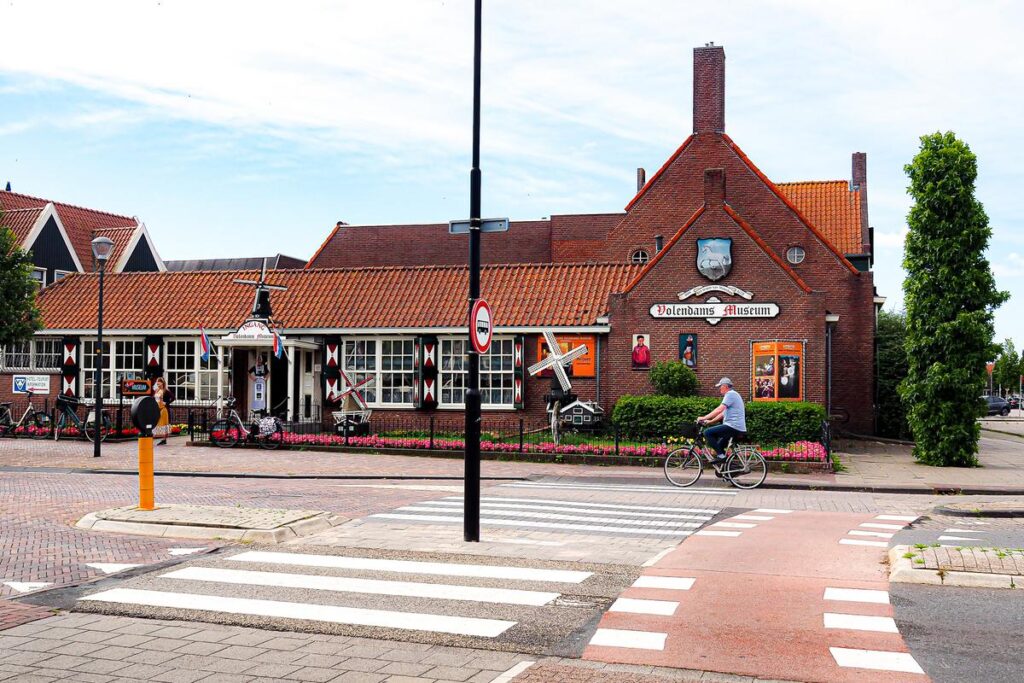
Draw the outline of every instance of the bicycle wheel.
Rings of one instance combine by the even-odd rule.
[[[209,432],[210,441],[219,447],[228,448],[235,446],[239,440],[239,431],[238,426],[231,421],[225,419],[221,419],[214,422],[211,426]]]
[[[679,487],[687,487],[693,485],[700,479],[703,469],[702,460],[691,447],[682,447],[671,452],[666,456],[663,467],[665,475],[670,483]]]
[[[723,470],[723,476],[731,483],[740,489],[752,489],[758,487],[765,481],[767,474],[767,464],[763,457],[756,448],[749,446],[744,446],[734,450],[732,454],[728,459]]]
[[[259,441],[261,448],[269,450],[274,450],[280,447],[283,441],[283,430],[280,422],[275,420],[275,430],[269,434],[259,436]]]
[[[50,425],[51,421],[48,415],[38,410],[29,418],[28,423],[30,427],[30,434],[33,439],[47,439],[50,435]]]
[[[97,424],[95,419],[87,422],[82,425],[82,430],[86,439],[90,442],[95,442],[97,435]],[[99,429],[99,438],[101,442],[105,441],[111,431],[112,425],[105,414],[101,421],[101,426]]]

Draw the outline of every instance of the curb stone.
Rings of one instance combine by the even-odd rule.
[[[999,574],[953,571],[943,572],[944,576],[937,570],[914,567],[911,560],[903,556],[913,547],[906,545],[899,545],[889,549],[890,582],[931,585],[1009,589],[1024,587],[1024,581],[1018,582],[1022,577]]]
[[[348,520],[331,513],[325,512],[272,529],[248,529],[217,526],[183,525],[120,521],[100,518],[94,511],[82,517],[75,525],[79,529],[168,538],[184,538],[200,540],[227,540],[273,544],[313,535],[342,524]]]

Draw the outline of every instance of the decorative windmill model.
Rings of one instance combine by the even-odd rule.
[[[365,433],[368,429],[370,417],[372,412],[363,393],[371,388],[371,383],[375,382],[375,376],[371,375],[359,381],[355,381],[345,370],[347,363],[342,350],[342,362],[339,369],[340,376],[339,387],[340,391],[335,392],[329,388],[329,400],[337,400],[339,404],[339,411],[333,413],[336,426],[341,429],[347,434],[356,434]]]
[[[557,445],[559,441],[559,431],[561,416],[561,408],[575,401],[576,397],[571,392],[571,383],[565,368],[578,358],[586,354],[588,350],[586,346],[579,346],[563,353],[553,332],[549,330],[543,333],[549,352],[547,357],[528,368],[529,375],[535,375],[550,368],[553,372],[551,390],[547,397],[548,410],[551,417],[552,440]]]
[[[258,280],[235,279],[233,282],[239,284],[246,284],[255,286],[255,297],[250,317],[256,319],[261,319],[270,321],[272,315],[270,301],[270,291],[288,291],[286,286],[270,284],[266,282],[267,264],[266,258],[263,259],[261,274]]]

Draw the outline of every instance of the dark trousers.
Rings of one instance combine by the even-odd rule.
[[[746,434],[728,425],[721,424],[706,429],[704,433],[709,445],[714,449],[719,456],[724,455],[725,451],[725,447],[729,439]]]

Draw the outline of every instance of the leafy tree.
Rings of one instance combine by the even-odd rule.
[[[1012,339],[1005,339],[999,355],[996,359],[994,366],[992,379],[995,392],[1001,387],[1004,392],[1017,393],[1022,366],[1022,357],[1017,353]]]
[[[656,362],[650,372],[650,379],[658,394],[676,397],[683,397],[697,395],[698,381],[694,371],[681,361]]]
[[[33,333],[43,325],[36,302],[37,286],[32,277],[33,264],[29,253],[19,248],[15,236],[11,230],[3,226],[1,213],[0,216],[0,290],[3,294],[0,298],[0,345],[6,345],[30,339]]]
[[[977,466],[978,427],[978,397],[984,393],[987,385],[986,361],[995,355],[993,320],[995,309],[1009,298],[1007,293],[998,291],[985,253],[991,234],[984,208],[974,195],[978,160],[966,144],[950,132],[922,136],[919,154],[904,168],[910,179],[909,192],[915,202],[909,213],[904,263],[907,275],[904,284],[907,317],[906,348],[909,371],[899,390],[908,411],[908,421],[915,439],[914,457],[926,464],[946,466]]]
[[[906,415],[906,410],[898,391],[899,384],[907,375],[908,362],[905,348],[906,328],[906,312],[883,311],[879,313],[876,336],[878,371],[877,377],[878,389],[878,416],[877,431],[880,436],[901,439],[910,438],[911,434]]]

